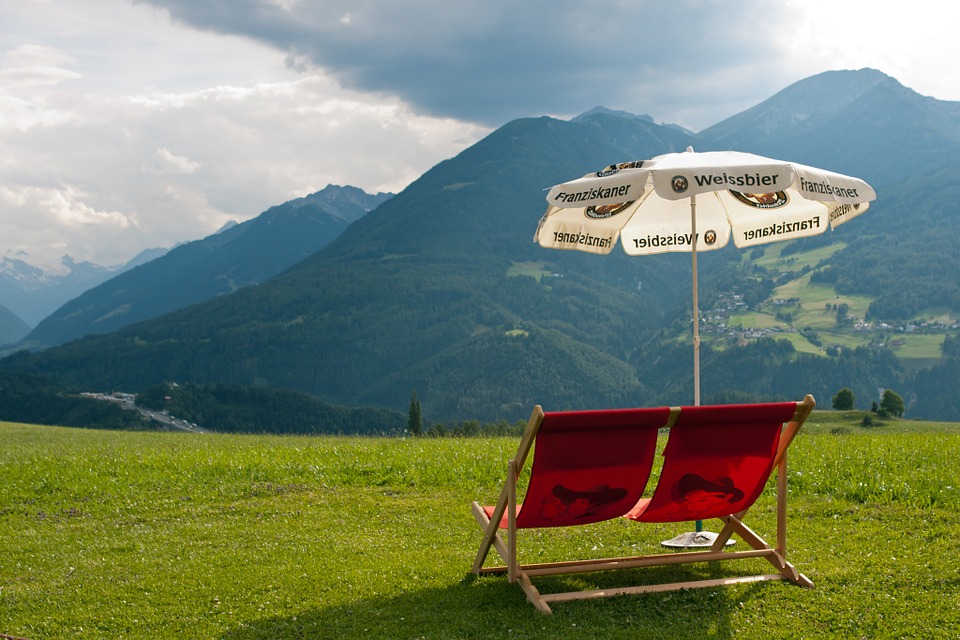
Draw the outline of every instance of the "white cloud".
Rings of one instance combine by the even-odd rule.
[[[76,62],[71,56],[51,47],[29,44],[23,44],[5,53],[4,61],[0,69],[0,90],[5,90],[55,85],[68,80],[81,79],[80,73],[64,68]]]
[[[36,127],[52,127],[69,122],[75,118],[73,113],[52,107],[42,98],[29,99],[0,95],[0,131],[6,130],[24,131]]]
[[[34,196],[40,208],[48,210],[58,224],[69,226],[93,225],[102,226],[110,226],[123,229],[136,225],[136,217],[117,211],[106,211],[98,210],[85,202],[90,195],[72,187],[68,186],[60,189],[36,189]]]
[[[68,80],[79,79],[80,74],[65,69],[47,65],[34,65],[27,67],[7,67],[0,70],[0,89],[24,88],[49,85],[55,85]]]
[[[139,225],[137,214],[98,208],[95,197],[73,186],[43,187],[15,185],[0,187],[0,234],[7,239],[4,254],[25,254],[27,261],[43,265],[56,265],[65,253],[80,255],[103,242],[117,241]],[[107,264],[125,261],[110,255]],[[106,258],[110,252],[104,252]]]
[[[185,156],[175,154],[164,147],[156,150],[153,158],[144,164],[144,171],[157,174],[192,174],[200,167],[200,163],[191,160]]]
[[[73,58],[53,48],[25,43],[8,51],[0,61],[0,129],[25,130],[35,127],[50,127],[70,121],[74,117],[69,110],[63,110],[50,106],[45,98],[34,93],[37,88],[54,86],[64,82],[81,78],[80,74],[60,66],[74,63]]]
[[[241,38],[212,35],[168,23],[163,14],[144,6],[131,7],[120,1],[91,4],[74,0],[43,5],[28,3],[0,9],[0,18],[18,38],[0,34],[0,66],[42,64],[77,72],[66,81],[5,84],[0,92],[0,185],[0,254],[15,248],[52,263],[63,253],[103,264],[122,263],[143,249],[204,237],[232,219],[242,221],[286,200],[310,194],[330,184],[350,184],[371,191],[399,191],[434,164],[460,151],[489,130],[472,124],[422,116],[394,97],[365,95],[340,88],[320,71],[300,72],[286,65],[285,54]]]
[[[70,185],[57,188],[12,186],[0,187],[0,203],[10,208],[34,212],[43,212],[42,217],[31,222],[38,227],[64,226],[71,227],[86,225],[111,226],[122,230],[137,225],[136,216],[116,211],[99,210],[88,204],[91,195]]]

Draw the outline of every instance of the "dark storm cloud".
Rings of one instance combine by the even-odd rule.
[[[172,19],[204,30],[249,37],[286,53],[291,66],[319,66],[346,88],[397,95],[424,113],[496,125],[520,116],[575,113],[600,103],[609,106],[640,106],[649,92],[672,93],[676,102],[700,84],[716,84],[717,74],[729,73],[731,86],[750,81],[742,69],[754,67],[774,50],[778,36],[779,4],[760,0],[732,3],[709,0],[642,0],[630,2],[583,0],[491,0],[480,3],[459,3],[446,0],[222,0],[143,0],[168,11]]]

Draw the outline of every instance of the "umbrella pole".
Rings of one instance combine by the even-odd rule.
[[[694,380],[694,406],[700,406],[700,361],[699,354],[700,348],[698,298],[697,245],[698,241],[696,223],[696,195],[691,195],[691,244],[693,307]],[[672,539],[661,542],[662,547],[681,549],[689,549],[711,547],[717,537],[716,533],[704,531],[702,521],[698,519],[695,523],[695,531],[681,534]],[[729,539],[725,544],[729,545],[735,542]]]
[[[694,406],[700,406],[700,360],[699,356],[700,346],[699,325],[698,292],[697,247],[698,242],[696,222],[696,194],[691,196],[691,226],[692,248],[691,254],[692,268],[693,325],[694,374]]]
[[[698,279],[698,271],[697,252],[698,244],[696,206],[696,193],[690,197],[692,246],[691,256],[692,264],[692,293],[693,327],[694,371],[694,406],[700,406],[700,359],[699,355],[700,347],[699,324]],[[697,520],[695,524],[695,532],[700,534],[703,530],[702,521]]]

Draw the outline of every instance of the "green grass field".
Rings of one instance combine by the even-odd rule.
[[[387,438],[242,436],[79,430],[0,423],[0,633],[29,638],[455,638],[960,638],[960,565],[955,558],[960,529],[960,426],[904,421],[867,429],[859,427],[860,413],[815,412],[791,450],[789,558],[816,583],[813,590],[773,583],[556,604],[554,616],[541,616],[525,600],[520,589],[500,577],[473,578],[469,571],[481,534],[468,510],[471,500],[494,501],[519,438],[392,439]],[[579,529],[523,531],[524,560],[660,552],[659,541],[680,532],[675,525],[643,525],[619,520]],[[717,568],[691,567],[555,578],[558,584],[590,586],[737,573],[738,564]],[[760,535],[773,536],[774,497],[767,491],[748,518]]]
[[[762,257],[755,260],[749,257],[750,251],[743,252],[743,260],[763,267],[771,271],[779,272],[788,270],[793,271],[798,271],[805,267],[815,268],[821,262],[846,247],[846,243],[836,242],[830,245],[782,257],[782,251],[788,247],[788,243],[776,243],[763,246],[764,252]]]
[[[799,304],[795,307],[785,309],[792,312],[794,317],[793,323],[795,327],[810,327],[817,330],[833,328],[836,324],[836,312],[827,309],[827,305],[848,304],[849,314],[853,317],[863,318],[866,314],[869,305],[872,301],[872,297],[849,295],[838,295],[832,286],[810,282],[810,273],[777,287],[770,299],[782,298],[786,300],[799,299]],[[770,312],[775,310],[774,305],[765,305],[764,310]]]
[[[825,351],[813,344],[800,333],[792,332],[784,332],[776,335],[777,339],[785,339],[792,343],[796,351],[800,353],[823,356]]]
[[[507,269],[507,277],[525,276],[534,277],[539,283],[545,275],[546,276],[551,273],[545,267],[545,263],[539,262],[515,262]]]

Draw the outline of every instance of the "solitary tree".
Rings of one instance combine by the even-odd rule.
[[[880,402],[879,415],[883,416],[902,417],[905,412],[905,405],[901,396],[888,388],[884,392]]]
[[[832,405],[835,410],[850,410],[854,409],[855,399],[854,393],[849,388],[843,387],[832,399]]]
[[[423,432],[423,424],[421,406],[415,391],[412,391],[408,417],[408,432],[414,436],[420,436]]]

